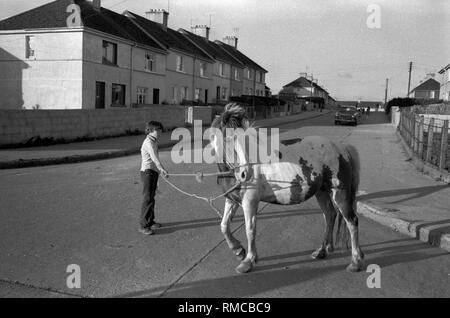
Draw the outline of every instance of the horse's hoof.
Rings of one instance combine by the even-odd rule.
[[[359,272],[362,268],[362,264],[360,262],[356,263],[352,262],[347,266],[346,270],[350,272]]]
[[[320,248],[318,249],[311,254],[311,257],[314,259],[323,259],[327,257],[327,252],[322,248]]]
[[[243,261],[244,260],[246,255],[246,251],[245,249],[241,247],[240,251],[235,254],[237,258],[239,261]]]
[[[253,266],[251,262],[249,261],[243,261],[235,268],[236,272],[240,274],[247,273],[252,270]]]

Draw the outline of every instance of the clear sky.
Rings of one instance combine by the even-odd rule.
[[[147,9],[170,9],[169,27],[190,29],[191,24],[211,24],[211,40],[221,39],[227,35],[234,35],[237,27],[239,36],[238,48],[268,71],[266,82],[275,94],[287,83],[297,78],[300,72],[308,71],[338,100],[384,100],[385,79],[389,78],[389,97],[406,96],[409,61],[413,62],[411,88],[416,87],[429,71],[436,73],[450,62],[450,0],[444,0],[260,0],[102,0],[102,6],[120,13],[127,9],[144,16]],[[0,20],[51,1],[46,0],[0,0]],[[375,23],[379,21],[380,28],[368,28],[367,19]],[[368,10],[369,5],[377,4],[380,11]],[[379,12],[379,20],[372,19]]]

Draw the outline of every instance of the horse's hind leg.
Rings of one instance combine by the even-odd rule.
[[[362,266],[362,260],[364,259],[364,255],[360,248],[358,234],[358,218],[356,214],[356,202],[355,195],[350,193],[350,191],[342,189],[333,189],[333,201],[338,208],[343,217],[345,221],[351,237],[352,257],[351,262],[347,269],[349,271],[355,272],[361,270]]]
[[[246,252],[239,241],[232,235],[230,228],[230,224],[235,214],[239,207],[238,203],[235,203],[228,199],[226,199],[223,217],[221,223],[221,230],[229,247],[239,260],[242,261],[245,257]]]
[[[315,259],[322,259],[327,257],[334,250],[333,237],[333,230],[336,217],[337,213],[335,208],[331,199],[331,195],[329,192],[320,190],[316,193],[316,197],[320,207],[322,209],[326,223],[324,238],[322,245],[317,250],[313,252],[311,256]]]

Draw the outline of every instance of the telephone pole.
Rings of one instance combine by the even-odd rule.
[[[387,101],[388,87],[388,82],[389,82],[388,78],[386,78],[386,82],[385,95],[384,107],[386,108]]]
[[[405,97],[409,97],[410,89],[411,76],[412,66],[413,62],[410,62],[409,65],[409,72],[408,87],[407,96]]]

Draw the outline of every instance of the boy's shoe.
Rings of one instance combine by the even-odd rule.
[[[139,232],[140,232],[146,235],[152,235],[156,233],[150,228],[139,228]]]
[[[153,229],[161,228],[162,226],[162,224],[160,223],[155,222],[151,224],[150,228]]]

